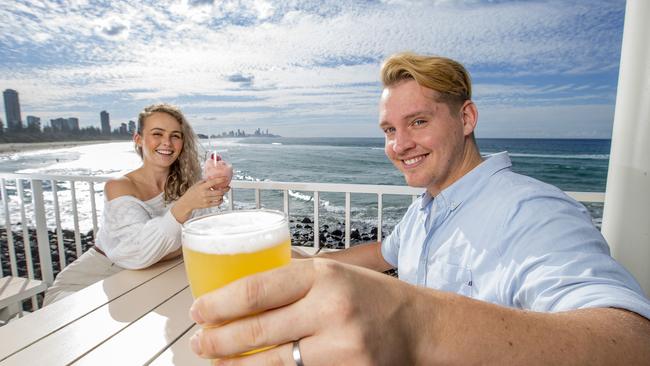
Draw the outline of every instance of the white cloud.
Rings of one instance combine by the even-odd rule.
[[[95,28],[95,34],[103,38],[116,41],[119,40],[125,40],[128,38],[129,30],[129,25],[125,22],[117,18],[108,18],[110,19],[101,20],[97,22],[97,26]]]
[[[72,1],[62,5],[55,1],[23,2],[0,5],[0,46],[7,48],[0,53],[7,61],[0,61],[0,84],[18,90],[27,105],[53,111],[62,106],[105,109],[107,98],[129,97],[134,105],[156,100],[174,100],[189,97],[186,106],[202,106],[206,114],[239,108],[252,120],[301,114],[374,121],[374,112],[380,59],[396,51],[408,50],[457,58],[475,71],[474,77],[509,79],[534,75],[589,75],[616,70],[619,45],[615,25],[601,24],[603,18],[621,7],[621,2],[583,1],[570,6],[558,1],[485,3],[478,1],[386,1],[379,3],[340,2],[224,1],[173,1],[148,4],[132,1],[116,1],[101,5],[85,1]],[[476,83],[476,95],[495,105],[560,102],[559,93],[576,93],[574,99],[611,99],[612,87],[592,83],[593,88],[577,82],[539,84],[529,81],[511,83]],[[211,102],[202,95],[255,96],[246,100]],[[274,108],[274,112],[254,112],[255,108]],[[116,116],[132,113],[133,108],[116,112]],[[572,98],[562,95],[565,102]]]

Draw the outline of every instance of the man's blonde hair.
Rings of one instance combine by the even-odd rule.
[[[447,104],[450,108],[459,107],[467,100],[471,100],[471,77],[463,65],[451,59],[437,56],[426,56],[408,52],[394,54],[386,59],[381,68],[381,77],[384,87],[390,87],[402,81],[411,79],[416,81],[421,86],[437,91],[439,95],[439,101]]]

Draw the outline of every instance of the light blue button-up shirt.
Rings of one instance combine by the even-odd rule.
[[[503,152],[489,157],[474,169],[433,198],[426,192],[411,205],[402,220],[382,243],[382,253],[386,261],[397,268],[400,278],[413,284],[456,293],[477,299],[515,308],[551,312],[594,307],[614,307],[628,309],[650,319],[650,303],[634,278],[611,257],[606,241],[592,223],[587,209],[555,187],[511,171],[511,162],[507,153]]]

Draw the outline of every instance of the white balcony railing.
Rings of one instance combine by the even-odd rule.
[[[53,283],[54,275],[50,244],[50,235],[54,236],[56,244],[55,250],[58,255],[59,271],[67,265],[62,224],[62,216],[70,223],[70,215],[74,232],[74,247],[76,258],[83,252],[79,220],[79,210],[89,210],[92,223],[93,234],[97,234],[98,220],[97,199],[104,200],[101,186],[109,177],[64,176],[29,174],[0,173],[0,192],[2,197],[0,213],[0,227],[4,228],[6,244],[0,240],[2,246],[7,245],[8,271],[3,270],[1,275],[18,276],[19,265],[26,266],[22,270],[31,279],[37,278],[49,285]],[[381,241],[383,216],[383,195],[411,196],[413,200],[421,193],[422,189],[400,186],[318,183],[232,181],[231,188],[238,190],[252,190],[255,198],[255,207],[261,208],[261,191],[276,191],[283,192],[283,208],[285,213],[290,214],[290,200],[289,191],[311,192],[313,196],[313,245],[316,249],[320,247],[319,237],[320,193],[328,193],[332,192],[345,194],[344,227],[344,239],[345,247],[350,247],[351,213],[351,193],[377,194],[377,240]],[[580,192],[566,192],[578,201],[600,203],[604,202],[604,193]],[[24,250],[24,264],[17,262],[13,234],[16,229],[22,232],[22,240],[28,250]],[[65,187],[66,201],[72,207],[62,207],[60,203],[61,187]],[[231,189],[228,195],[229,209],[233,209],[236,197]],[[39,259],[37,264],[31,254],[33,247],[37,249]],[[36,242],[30,237],[30,229],[36,232]],[[38,308],[38,302],[32,298],[32,309]],[[37,274],[36,267],[40,269]]]

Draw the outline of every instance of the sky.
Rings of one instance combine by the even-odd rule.
[[[428,0],[330,1],[326,0],[174,1],[40,1],[3,1],[0,5],[0,89],[18,90],[23,122],[27,115],[39,116],[45,126],[55,117],[78,117],[82,126],[100,126],[100,111],[109,111],[112,127],[136,118],[142,108],[157,101],[179,105],[196,131],[208,135],[238,128],[250,132],[259,127],[287,137],[382,137],[378,124],[379,72],[382,60],[395,52],[410,51],[453,58],[465,65],[473,77],[473,98],[480,111],[476,137],[551,138],[611,138],[625,8],[623,0],[530,1]],[[5,121],[4,104],[0,116]]]

